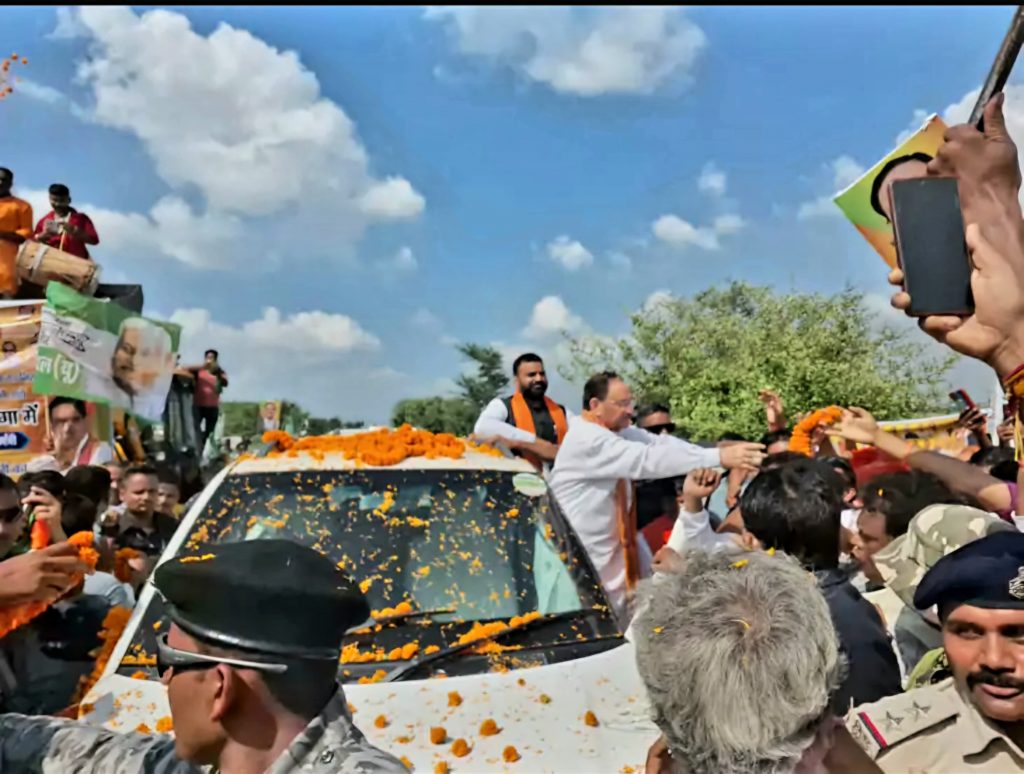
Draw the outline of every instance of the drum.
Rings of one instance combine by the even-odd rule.
[[[49,281],[61,282],[88,296],[93,296],[99,281],[99,267],[96,263],[34,241],[26,241],[19,247],[16,263],[18,277],[20,281],[34,284],[44,288]]]

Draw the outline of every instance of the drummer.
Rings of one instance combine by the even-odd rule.
[[[14,178],[12,171],[5,167],[0,167],[0,293],[13,294],[18,286],[15,267],[19,246],[27,239],[31,238],[32,209],[29,203],[12,195],[11,190]]]
[[[37,223],[35,229],[35,240],[43,244],[84,259],[90,259],[87,245],[99,245],[99,237],[91,219],[71,206],[71,198],[69,189],[65,184],[55,183],[49,187],[49,199],[52,210]]]

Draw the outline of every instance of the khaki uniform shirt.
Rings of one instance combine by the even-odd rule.
[[[70,720],[7,714],[0,716],[0,772],[17,772],[21,774],[197,774],[206,770],[176,758],[173,738],[164,735],[122,734]],[[341,686],[318,717],[313,720],[269,769],[267,774],[295,774],[314,771],[320,774],[404,774],[408,770],[399,760],[371,745],[353,723]]]
[[[986,772],[1000,774],[1024,770],[1024,750],[1010,739],[1000,727],[985,718],[966,697],[959,692],[951,678],[942,682],[855,708],[846,719],[847,727],[854,739],[873,757],[883,772],[905,774],[959,774],[963,772]]]

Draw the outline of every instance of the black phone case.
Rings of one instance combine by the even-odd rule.
[[[891,211],[898,259],[904,274],[904,287],[911,297],[910,315],[919,317],[939,314],[968,315],[975,311],[970,279],[972,269],[965,242],[963,221],[956,178],[929,177],[894,181],[890,190]]]

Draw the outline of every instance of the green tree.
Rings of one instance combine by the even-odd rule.
[[[455,382],[461,391],[462,397],[475,407],[477,411],[482,410],[490,401],[494,399],[507,384],[509,380],[504,367],[501,353],[492,347],[469,343],[457,345],[458,351],[477,365],[476,375],[460,375]]]
[[[238,436],[249,437],[258,432],[259,404],[251,402],[221,402],[221,410],[223,417],[223,436]]]
[[[629,382],[639,399],[668,403],[675,418],[693,439],[714,440],[727,430],[755,438],[765,431],[764,409],[756,397],[761,389],[773,389],[783,397],[789,416],[833,404],[863,406],[882,419],[909,417],[942,410],[944,403],[940,382],[956,359],[927,357],[923,344],[902,332],[876,323],[861,293],[849,288],[835,295],[795,292],[779,294],[768,288],[735,282],[723,288],[713,287],[689,299],[672,298],[644,308],[632,316],[632,333],[614,342],[591,337],[571,340],[572,362],[562,373],[569,378],[579,380],[598,370],[615,369]]]
[[[307,424],[307,433],[310,435],[324,435],[337,430],[348,429],[359,429],[365,427],[364,423],[360,421],[353,422],[349,421],[344,421],[337,417],[328,418],[310,417]]]
[[[401,400],[395,407],[392,416],[392,425],[397,427],[403,424],[409,424],[417,428],[434,432],[445,432],[463,436],[471,434],[477,417],[477,409],[463,397],[430,397],[425,398]]]

